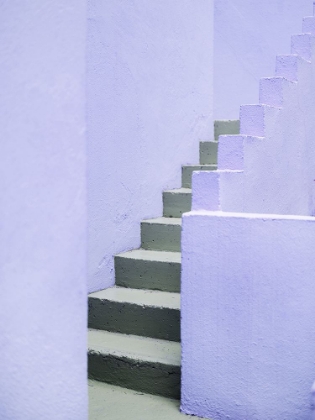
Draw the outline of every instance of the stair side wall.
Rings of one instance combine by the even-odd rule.
[[[313,116],[315,112],[315,37],[308,33],[292,36],[292,49],[295,54],[276,57],[275,76],[261,79],[259,88],[260,96],[260,103],[255,105],[242,105],[240,111],[240,136],[220,136],[218,148],[218,171],[208,174],[200,172],[193,175],[193,210],[214,210],[212,200],[205,198],[217,196],[217,209],[229,212],[267,213],[274,214],[315,215],[315,143],[314,139],[315,123]],[[242,172],[237,178],[237,182],[226,182],[227,173],[238,170]],[[217,188],[214,189],[210,180],[217,176]],[[196,197],[204,197],[203,203],[199,202]],[[311,59],[307,62],[302,56]],[[307,20],[312,22],[313,17]],[[208,177],[209,181],[202,179]]]
[[[250,418],[254,420],[278,418],[307,419],[311,417],[310,392],[314,377],[314,292],[314,265],[315,225],[314,212],[315,157],[314,124],[315,58],[315,17],[303,18],[302,32],[291,37],[291,54],[276,57],[274,76],[260,80],[258,104],[240,106],[240,136],[220,136],[218,148],[218,170],[206,173],[195,172],[192,182],[192,203],[194,211],[184,216],[182,238],[182,367],[182,408],[184,412],[219,420]]]
[[[274,57],[278,54],[290,54],[290,38],[291,34],[300,32],[300,24],[301,16],[308,16],[312,14],[312,0],[268,0],[268,2],[256,2],[249,0],[215,0],[214,23],[215,50],[214,63],[214,116],[216,120],[229,119],[238,119],[240,104],[254,103],[258,101],[257,85],[260,78],[273,74],[274,64]]]
[[[181,165],[198,163],[198,148],[200,140],[213,140],[212,93],[213,59],[213,7],[212,0],[201,1],[185,0],[151,2],[145,0],[102,1],[88,0],[87,76],[88,158],[88,183],[89,265],[88,272],[90,292],[114,285],[114,255],[140,246],[140,220],[162,216],[162,190],[180,187]]]
[[[310,392],[314,377],[315,331],[314,319],[315,315],[314,304],[315,297],[314,280],[315,261],[314,257],[315,235],[315,219],[307,217],[203,212],[188,212],[183,218],[182,267],[182,290],[181,294],[182,316],[182,392],[181,409],[186,413],[217,420],[238,419],[250,419],[255,420],[288,418],[306,420],[310,418]]]

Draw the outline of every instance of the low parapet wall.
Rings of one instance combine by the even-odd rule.
[[[199,211],[189,213],[183,216],[182,274],[182,412],[213,419],[254,420],[279,419],[306,420],[310,419],[310,390],[314,379],[315,345],[315,260],[314,256],[315,242],[315,218],[298,216],[283,216],[256,214],[243,214]]]

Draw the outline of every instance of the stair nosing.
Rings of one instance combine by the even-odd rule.
[[[145,219],[141,221],[141,224],[148,224],[167,225],[175,225],[177,226],[182,224],[182,218],[180,217],[164,217],[163,216],[159,217],[150,219]]]
[[[179,194],[181,193],[190,194],[192,193],[192,189],[190,188],[182,187],[180,188],[168,190],[164,190],[163,193],[168,193],[177,194],[175,193]]]
[[[181,264],[181,252],[175,251],[152,250],[148,250],[141,248],[132,250],[122,253],[118,254],[117,253],[115,257],[130,259],[133,259],[139,261],[151,261],[165,263],[170,263]]]
[[[146,289],[137,289],[114,286],[100,291],[89,294],[89,299],[98,299],[102,301],[107,301],[120,304],[127,304],[160,309],[180,310],[180,293]]]
[[[180,366],[181,350],[181,344],[177,342],[129,334],[125,334],[94,329],[89,328],[88,331],[88,352],[93,354],[93,352],[120,358],[127,358],[131,360],[148,362],[151,363],[160,363],[165,365]],[[163,347],[171,354],[176,351],[177,357],[168,357],[163,354]],[[144,353],[140,352],[145,348],[145,345],[150,346],[153,352]],[[118,339],[118,347],[121,346],[121,348],[113,348],[113,341]],[[101,342],[108,343],[110,338],[112,346],[101,345]],[[139,348],[133,352],[130,349],[132,344]],[[156,351],[161,354],[157,354],[151,355]]]
[[[217,164],[196,164],[194,165],[183,165],[182,168],[187,168],[202,167],[214,167],[215,169],[217,168]],[[185,188],[184,186],[183,188]]]

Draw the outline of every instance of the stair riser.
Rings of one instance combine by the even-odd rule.
[[[204,171],[215,170],[217,166],[202,165],[197,165],[195,166],[183,166],[182,169],[182,187],[185,188],[191,188],[192,180],[192,175],[193,171]]]
[[[191,193],[179,193],[163,192],[163,216],[166,217],[177,217],[175,218],[181,217],[183,213],[191,211]]]
[[[215,142],[200,142],[199,147],[199,157],[200,165],[216,165],[217,163],[218,145],[218,141],[213,141]]]
[[[220,135],[239,134],[240,132],[240,121],[238,120],[228,120],[224,121],[215,121],[214,126],[215,140],[217,141]]]
[[[174,252],[180,252],[181,248],[181,225],[177,225],[146,223],[141,223],[141,244],[142,248],[149,250],[169,251]]]
[[[97,299],[89,297],[89,310],[88,323],[90,328],[135,335],[155,338],[173,341],[180,341],[180,311],[176,309],[143,306],[124,302],[119,302]]]
[[[89,352],[88,359],[88,372],[89,378],[138,391],[176,399],[180,399],[180,367],[145,361],[137,360],[132,360],[125,357],[121,357],[110,355],[104,355],[94,352]]]
[[[139,289],[144,289],[159,290],[169,292],[180,292],[180,281],[181,265],[180,263],[143,260],[134,260],[115,256],[115,267],[116,285],[118,286]]]

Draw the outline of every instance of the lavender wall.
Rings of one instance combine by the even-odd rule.
[[[0,355],[0,418],[8,420],[52,420],[83,420],[87,418],[86,364],[86,286],[85,137],[85,97],[84,93],[85,63],[86,10],[84,0],[70,0],[66,2],[60,0],[23,2],[13,0],[0,3],[1,40],[0,45],[0,135],[1,139],[0,172],[1,203],[0,210],[2,248],[0,254]]]
[[[162,215],[162,189],[180,187],[180,165],[198,162],[199,139],[212,139],[213,129],[212,110],[213,96],[212,92],[213,18],[212,0],[183,0],[151,2],[146,0],[125,0],[105,2],[90,0],[88,14],[88,68],[87,89],[88,101],[89,253],[89,290],[93,291],[110,286],[114,282],[113,255],[140,245],[140,220]]]
[[[218,162],[218,170],[210,173],[202,172],[193,174],[193,209],[219,210],[236,212],[315,215],[315,190],[314,186],[315,172],[314,164],[315,158],[315,145],[314,140],[315,122],[313,117],[315,112],[315,17],[304,18],[303,34],[291,37],[292,55],[277,56],[275,63],[275,77],[261,79],[259,88],[260,100],[259,104],[241,106],[240,118],[241,136],[223,136],[219,137]]]
[[[315,214],[314,164],[315,156],[314,132],[315,46],[315,17],[303,18],[303,34],[290,38],[292,55],[277,56],[275,77],[261,79],[259,87],[259,104],[241,106],[240,118],[241,134],[237,136],[223,136],[219,138],[218,171],[193,174],[193,210],[200,210],[184,216],[182,240],[182,409],[186,412],[219,420],[248,418],[256,420],[286,418],[304,420],[310,418],[310,392],[314,377],[314,328],[312,323],[315,297],[313,277],[314,267],[313,249],[314,245]],[[215,214],[203,210],[221,210]]]
[[[307,420],[311,418],[310,403],[310,391],[314,379],[315,343],[314,272],[315,218],[295,216],[259,215],[200,212],[187,213],[183,219],[183,234],[182,251],[183,255],[182,290],[182,411],[216,420],[267,419],[292,419]]]
[[[301,18],[312,14],[312,0],[270,0],[266,1],[246,0],[215,0],[214,23],[215,32],[214,79],[214,119],[238,119],[240,104],[249,104],[258,102],[258,80],[274,73],[274,58],[276,54],[288,54],[290,50],[290,35],[301,32]]]

